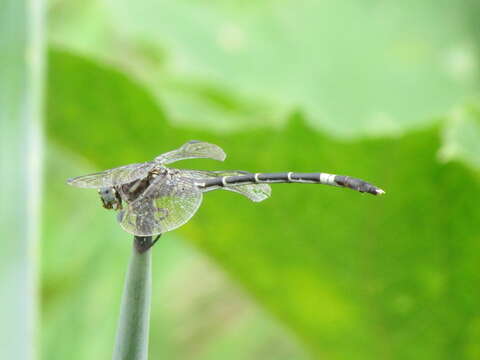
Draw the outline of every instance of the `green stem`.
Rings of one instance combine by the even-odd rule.
[[[124,290],[122,298],[120,315],[114,351],[113,360],[144,360],[148,358],[148,347],[149,325],[151,294],[151,252],[149,249],[152,242],[152,237],[136,237],[134,239],[134,244],[126,277]]]

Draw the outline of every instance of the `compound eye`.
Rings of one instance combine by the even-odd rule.
[[[103,188],[99,189],[99,194],[102,195],[110,195],[112,192],[113,191],[109,188]]]

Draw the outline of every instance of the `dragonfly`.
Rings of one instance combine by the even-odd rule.
[[[76,177],[67,180],[68,184],[76,187],[97,189],[104,208],[118,211],[117,219],[123,229],[129,233],[142,237],[159,235],[175,229],[188,222],[197,211],[202,201],[203,193],[218,189],[226,190],[240,194],[255,202],[263,201],[271,195],[270,183],[295,183],[320,184],[348,188],[364,193],[375,195],[385,194],[383,190],[365,181],[353,177],[320,172],[314,173],[285,172],[267,173],[253,173],[239,170],[217,171],[207,171],[169,168],[165,165],[185,159],[206,158],[222,161],[226,159],[226,154],[219,146],[206,142],[191,140],[177,149],[161,154],[151,161],[126,165],[95,173]]]

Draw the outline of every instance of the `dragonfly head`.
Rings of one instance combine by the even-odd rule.
[[[112,187],[107,187],[103,188],[100,188],[98,191],[99,194],[102,202],[103,207],[107,209],[112,209],[117,210],[122,209],[122,201],[120,196],[118,192]]]

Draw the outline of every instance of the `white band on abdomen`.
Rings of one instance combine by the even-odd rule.
[[[321,183],[329,185],[337,185],[334,180],[336,175],[334,175],[326,173],[320,173],[319,179]]]

